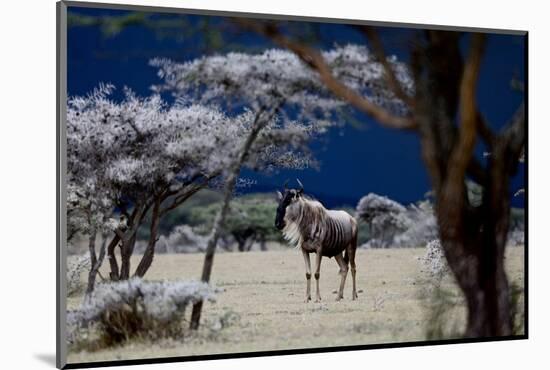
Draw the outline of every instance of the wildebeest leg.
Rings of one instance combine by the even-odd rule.
[[[349,247],[348,248],[348,254],[350,265],[353,283],[352,300],[356,300],[358,298],[356,286],[356,263],[355,263],[356,245],[353,240]]]
[[[306,271],[306,296],[305,301],[306,303],[310,301],[311,299],[311,269],[310,258],[309,253],[302,249],[302,251],[304,259]]]
[[[341,300],[343,297],[345,282],[347,276],[348,270],[348,266],[342,255],[343,254],[336,254],[335,259],[338,264],[340,268],[339,274],[341,275],[341,280],[339,289],[338,294],[336,300],[337,301]]]
[[[319,284],[320,274],[320,269],[322,257],[321,250],[319,249],[316,253],[316,257],[315,274],[314,274],[316,281],[316,298],[315,302],[320,302],[321,300]]]

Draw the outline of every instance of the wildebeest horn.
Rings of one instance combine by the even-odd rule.
[[[284,188],[286,191],[287,187],[289,180],[287,179],[284,184]]]
[[[298,183],[302,191],[304,188],[304,187],[302,183],[301,183],[299,179],[296,179],[296,180]]]

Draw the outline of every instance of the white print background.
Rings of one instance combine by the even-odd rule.
[[[55,353],[55,223],[56,205],[55,194],[56,130],[55,113],[56,65],[55,0],[11,1],[2,3],[3,19],[0,23],[2,40],[1,76],[2,112],[0,130],[1,171],[0,194],[1,213],[0,266],[1,301],[0,308],[0,361],[4,369],[53,368]],[[550,123],[547,112],[550,81],[548,71],[550,53],[549,24],[543,2],[527,2],[496,0],[424,1],[391,0],[382,2],[349,0],[328,1],[310,0],[255,1],[251,0],[182,0],[118,1],[114,3],[223,10],[445,25],[529,30],[529,125],[529,190],[531,199],[529,213],[529,331],[531,340],[519,341],[344,352],[139,366],[131,369],[270,369],[293,368],[342,369],[348,368],[377,369],[438,369],[489,368],[494,369],[543,368],[548,361],[544,351],[548,349],[550,300],[547,287],[550,256],[550,237],[545,224],[548,220],[550,177],[548,170]]]

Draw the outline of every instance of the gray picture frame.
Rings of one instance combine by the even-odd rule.
[[[72,1],[61,1],[56,3],[57,34],[56,97],[57,145],[56,165],[57,169],[56,177],[57,181],[56,194],[57,206],[56,221],[57,237],[56,260],[56,283],[57,287],[56,308],[56,366],[61,369],[139,364],[147,364],[188,361],[283,355],[385,348],[464,343],[471,343],[488,341],[528,339],[528,247],[528,223],[526,211],[525,233],[525,334],[520,336],[483,338],[469,338],[448,340],[405,343],[371,344],[356,346],[269,351],[263,352],[220,354],[205,355],[188,357],[178,357],[112,361],[88,363],[68,364],[66,360],[67,356],[66,332],[67,292],[67,250],[66,203],[67,195],[66,176],[67,168],[66,147],[67,80],[67,11],[70,6],[79,7],[166,13],[223,16],[263,19],[285,20],[395,27],[503,34],[525,36],[525,60],[527,60],[528,44],[528,30],[517,30],[464,27],[441,25],[387,22],[363,20],[324,18],[277,14],[267,14],[150,6]],[[525,174],[527,190],[528,167],[526,162]],[[525,88],[525,103],[528,107],[527,88]],[[527,212],[528,202],[526,190],[525,208]],[[529,145],[526,141],[526,152]]]

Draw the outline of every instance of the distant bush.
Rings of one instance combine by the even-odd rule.
[[[236,243],[240,251],[245,251],[250,250],[253,242],[258,242],[264,250],[266,241],[282,241],[281,233],[274,227],[274,222],[277,205],[273,194],[269,193],[263,194],[251,194],[238,197],[231,202],[229,213],[226,218],[224,228],[224,237],[231,237]],[[190,219],[190,224],[195,227],[198,232],[205,234],[211,231],[211,226],[220,207],[220,203],[216,202],[204,207],[196,207],[191,210]]]
[[[161,236],[159,240],[159,245],[158,252],[160,253],[164,252],[169,253],[184,253],[205,252],[207,241],[207,237],[198,234],[188,225],[180,225],[175,228],[167,237]]]
[[[69,344],[75,344],[90,336],[94,329],[99,336],[98,341],[106,346],[126,341],[133,338],[147,338],[154,339],[162,337],[179,337],[182,332],[182,319],[187,306],[201,300],[213,300],[216,290],[201,282],[174,281],[154,282],[144,281],[136,277],[130,280],[98,285],[90,297],[86,298],[79,309],[68,311],[67,318],[68,340]]]
[[[188,225],[184,224],[175,227],[167,236],[161,235],[158,240],[155,253],[159,254],[168,253],[191,253],[204,252],[206,248],[207,237],[195,232],[194,228]],[[147,242],[142,240],[136,242],[134,253],[144,253],[147,247]]]
[[[405,206],[385,196],[371,193],[361,198],[356,207],[356,215],[362,222],[358,224],[368,227],[368,232],[361,232],[359,236],[359,246],[364,247],[380,248],[399,247],[419,247],[439,237],[437,220],[431,201],[427,199],[416,203]],[[524,225],[525,217],[524,210],[519,208],[510,208],[510,222],[508,240],[508,245],[524,245]],[[481,205],[482,188],[472,182],[468,182],[468,197],[473,205]]]
[[[425,245],[431,241],[438,238],[438,227],[437,222],[432,205],[429,201],[423,201],[416,204],[412,204],[407,207],[405,216],[407,220],[405,230],[399,233],[394,236],[392,245],[398,247],[417,247]]]
[[[406,207],[395,201],[387,197],[379,195],[370,192],[368,195],[361,198],[356,208],[356,215],[368,226],[370,239],[361,246],[366,247],[382,248],[395,247],[418,247],[437,237],[438,230],[436,220],[431,203],[428,201],[423,201],[416,204],[412,204]]]
[[[524,209],[518,208],[512,208],[510,215],[510,229],[507,238],[507,244],[512,246],[525,245],[525,213]]]
[[[368,224],[370,228],[372,237],[368,244],[369,247],[377,247],[384,248],[391,247],[395,235],[406,230],[408,221],[406,214],[406,208],[397,202],[392,200],[387,197],[371,193],[369,194],[361,198],[356,208],[356,212],[357,216]]]

